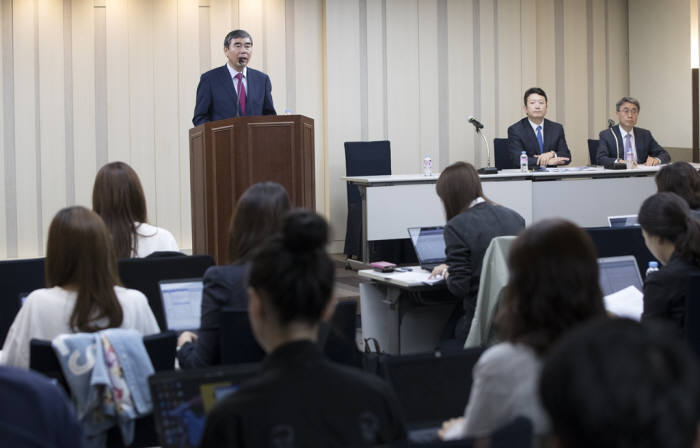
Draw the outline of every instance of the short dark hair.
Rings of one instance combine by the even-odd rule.
[[[509,278],[496,320],[498,332],[502,338],[514,343],[525,343],[541,355],[565,332],[584,321],[605,314],[599,282],[599,274],[596,250],[589,235],[582,229],[571,222],[561,219],[550,219],[535,223],[518,236],[512,244],[508,258]]]
[[[287,192],[283,186],[275,182],[261,182],[253,185],[247,189],[239,199],[233,213],[229,228],[228,257],[230,263],[245,261],[249,258],[255,248],[261,244],[263,240],[279,231],[281,227],[283,216],[291,208]]]
[[[636,106],[638,111],[642,110],[641,109],[640,104],[638,100],[632,97],[624,96],[616,103],[616,111],[619,111],[621,106],[625,103],[629,103],[634,105]]]
[[[228,33],[225,38],[224,43],[224,48],[229,48],[231,40],[239,38],[249,38],[252,45],[253,41],[252,36],[246,31],[241,29],[237,29]]]
[[[682,161],[678,161],[661,168],[655,178],[658,192],[670,192],[675,193],[686,200],[691,209],[700,209],[700,173],[691,165],[687,162]]]
[[[654,447],[683,448],[694,446],[700,417],[700,369],[694,353],[659,322],[642,324],[626,319],[603,319],[588,324],[568,334],[553,347],[545,361],[540,379],[540,395],[543,405],[551,419],[553,433],[563,448],[599,447],[604,448],[650,448]]]
[[[328,241],[328,226],[325,220],[314,212],[303,210],[293,210],[288,213],[284,219],[281,232],[265,241],[252,257],[248,283],[260,296],[265,302],[271,305],[281,325],[286,325],[293,322],[301,322],[314,325],[320,321],[323,312],[330,301],[333,289],[335,269],[332,261],[326,251],[325,247]]]
[[[547,96],[544,90],[538,87],[533,87],[526,90],[523,98],[525,106],[526,104],[527,106],[527,100],[529,96],[533,94],[537,94],[542,96],[544,97],[546,102],[547,102]]]
[[[482,186],[476,169],[471,164],[461,161],[450,165],[441,172],[436,184],[436,191],[442,202],[444,207],[447,221],[451,219],[466,209],[476,198],[484,196]]]
[[[688,262],[700,267],[700,223],[692,214],[686,201],[674,193],[662,192],[651,196],[643,202],[638,215],[638,222],[642,229],[648,234],[673,243],[675,248],[673,252]]]

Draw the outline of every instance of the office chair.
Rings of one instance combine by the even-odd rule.
[[[230,364],[253,363],[260,362],[265,356],[265,350],[259,345],[252,332],[247,310],[223,310],[220,317],[219,336],[220,364]]]
[[[508,138],[494,138],[493,143],[494,151],[494,155],[495,165],[498,170],[516,168],[513,160],[511,160],[511,156],[508,152]]]
[[[685,303],[685,336],[686,340],[690,345],[696,354],[700,357],[700,275],[694,274],[689,277]]]
[[[319,331],[319,344],[322,346],[324,354],[330,359],[335,362],[356,367],[361,367],[361,361],[356,342],[357,326],[356,328],[357,301],[353,300],[345,300],[337,303],[333,314],[328,324]]]
[[[215,265],[212,257],[208,255],[183,255],[148,258],[119,259],[118,266],[120,278],[125,287],[141,291],[146,297],[160,328],[167,329],[160,295],[158,281],[191,278],[201,278],[208,267]]]
[[[155,372],[169,371],[174,369],[177,338],[177,333],[170,331],[143,337],[143,342]],[[71,395],[58,359],[51,345],[51,341],[32,339],[30,343],[30,368],[43,374],[48,377],[56,380],[64,389],[67,395]],[[158,446],[159,443],[152,415],[146,415],[135,420],[134,435],[133,443],[129,446],[134,448],[143,447]],[[119,427],[113,427],[108,431],[106,447],[111,448],[124,447]]]
[[[20,295],[24,295],[30,293],[31,291],[45,287],[44,266],[44,258],[36,258],[32,259],[6,260],[0,262],[0,347],[2,347],[8,331],[21,305]]]
[[[589,155],[590,165],[593,166],[597,165],[597,159],[596,161],[598,147],[599,145],[599,140],[591,139],[587,139],[588,145],[588,149]]]

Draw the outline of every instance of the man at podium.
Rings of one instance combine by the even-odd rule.
[[[224,42],[224,53],[229,61],[224,66],[213,69],[201,75],[196,95],[196,101],[193,122],[195,126],[212,121],[241,116],[268,115],[276,115],[271,94],[271,83],[267,74],[247,67],[253,52],[253,45],[252,38],[248,32],[239,29],[228,33]]]

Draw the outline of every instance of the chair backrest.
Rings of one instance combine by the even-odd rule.
[[[342,364],[360,367],[360,354],[357,348],[356,340],[357,330],[356,326],[357,312],[357,301],[353,300],[345,300],[337,303],[333,314],[325,330],[323,335],[319,337],[319,341],[322,345],[323,351],[328,358],[334,361]]]
[[[119,260],[119,273],[121,281],[125,287],[141,291],[147,298],[158,324],[161,329],[167,328],[161,301],[158,281],[190,278],[202,278],[206,269],[215,264],[213,258],[208,255],[188,255],[163,257],[123,259]]]
[[[348,142],[344,144],[345,150],[346,176],[391,175],[391,155],[390,142],[386,140],[382,141]],[[347,184],[348,204],[361,202],[359,191],[355,185]]]
[[[635,257],[641,274],[644,278],[647,266],[648,268],[648,262],[656,260],[646,246],[639,227],[623,227],[617,228],[603,227],[585,228],[593,241],[598,253],[598,258],[631,255]]]
[[[44,264],[44,258],[35,258],[33,259],[5,260],[0,262],[0,347],[2,347],[8,331],[16,315],[20,308],[20,294],[26,293],[45,287]]]
[[[593,139],[589,139],[587,140],[588,144],[588,148],[590,165],[592,166],[597,165],[596,157],[599,144],[599,140]]]
[[[493,142],[494,150],[494,155],[495,165],[498,170],[505,169],[517,168],[512,161],[507,147],[508,143],[508,138],[494,138]]]
[[[220,315],[219,338],[220,356],[221,364],[230,364],[253,363],[259,362],[265,357],[265,353],[253,335],[247,311],[237,310],[223,310]]]
[[[700,359],[700,275],[694,274],[689,277],[685,303],[685,319],[684,326],[686,339]]]

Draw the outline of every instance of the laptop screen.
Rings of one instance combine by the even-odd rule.
[[[244,381],[259,373],[261,367],[257,364],[241,364],[234,366],[223,366],[185,371],[174,371],[158,373],[149,378],[149,382],[153,404],[153,414],[160,443],[163,448],[178,447],[197,447],[203,435],[206,416],[215,404],[230,394],[236,392]]]
[[[408,228],[409,235],[417,255],[418,259],[421,264],[430,263],[442,263],[445,259],[444,226],[432,227]]]
[[[203,284],[201,279],[182,279],[178,280],[168,280],[159,282],[159,285],[165,318],[168,329],[177,331],[198,329],[200,325],[201,307]]]
[[[634,256],[623,256],[619,257],[598,258],[599,272],[599,280],[603,295],[608,295],[626,288],[629,286],[634,286],[641,292],[643,288],[643,284],[637,263]]]
[[[608,216],[609,227],[614,228],[639,226],[637,218],[637,215],[626,215],[622,216]]]

